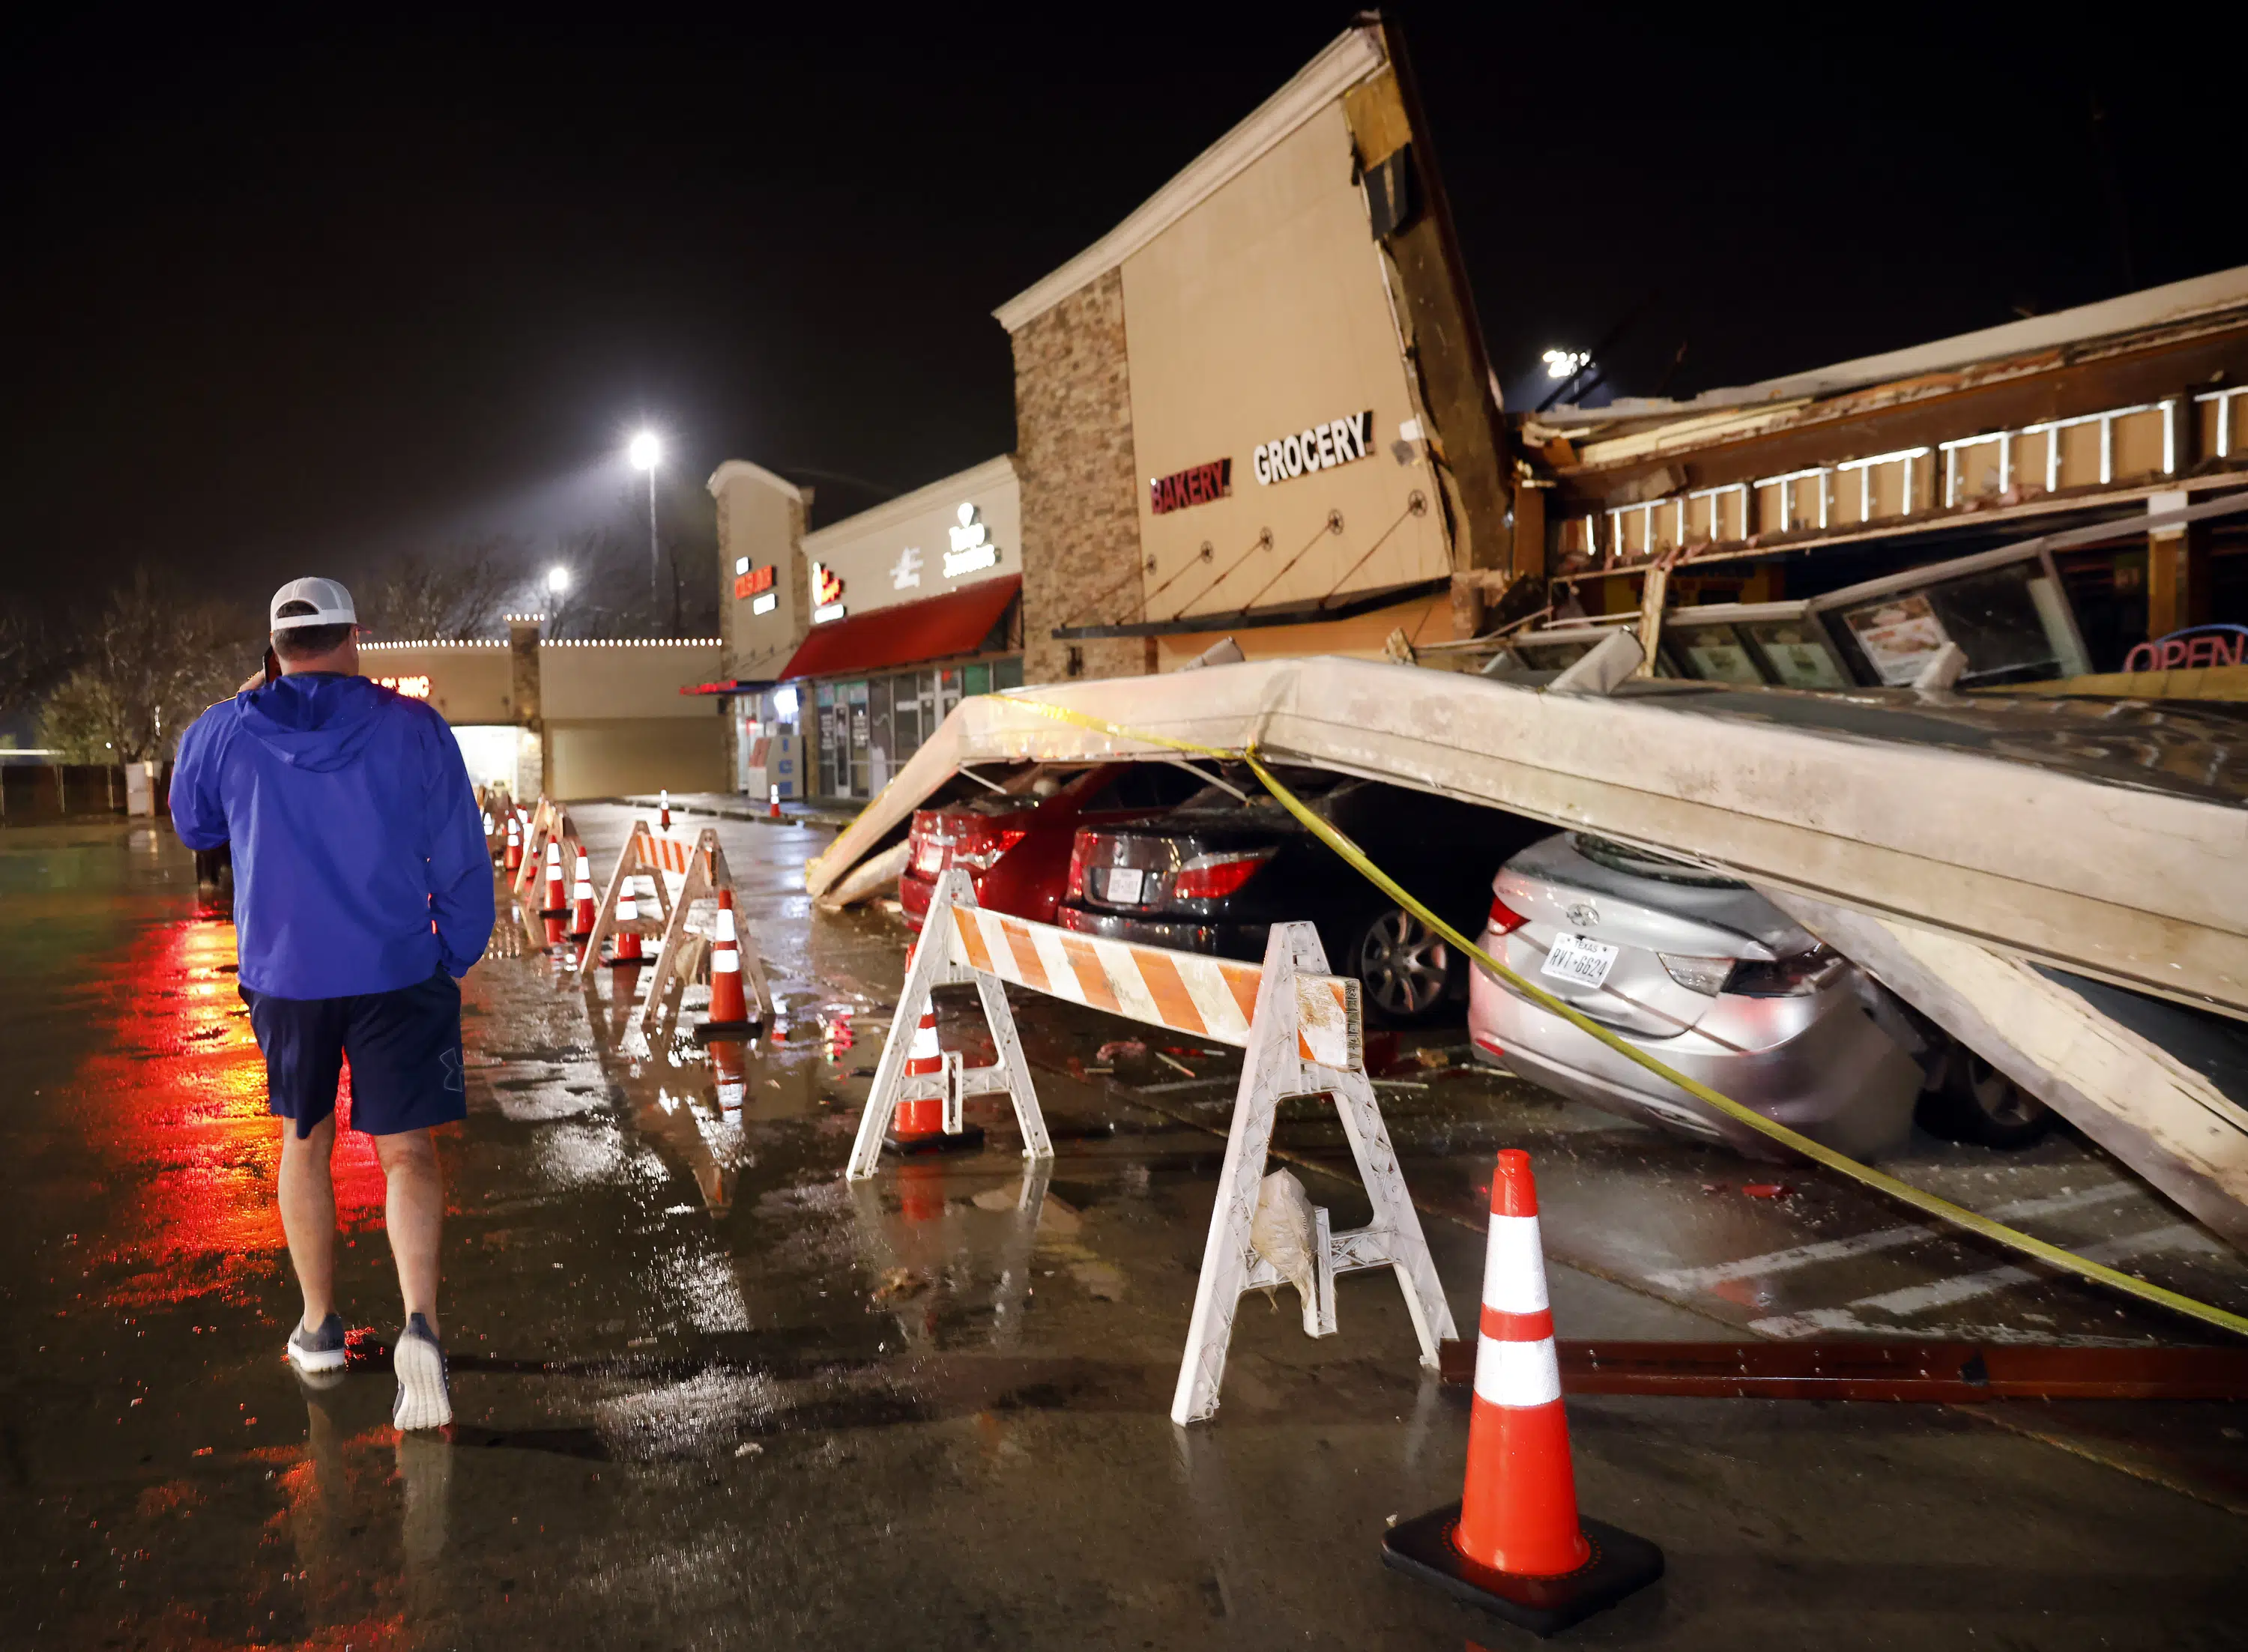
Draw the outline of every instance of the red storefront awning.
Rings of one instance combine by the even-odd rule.
[[[846,617],[814,627],[778,675],[784,680],[868,671],[981,652],[984,642],[1021,588],[1019,575],[984,580],[943,595]]]

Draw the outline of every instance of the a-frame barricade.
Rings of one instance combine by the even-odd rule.
[[[599,963],[602,943],[620,930],[615,910],[627,880],[648,876],[655,895],[652,911],[644,900],[635,900],[641,912],[634,928],[646,940],[656,940],[668,932],[674,907],[667,876],[687,877],[695,848],[682,840],[655,832],[645,820],[636,820],[597,904],[594,925],[585,944],[579,967],[579,978],[586,978]]]
[[[694,909],[699,902],[715,903],[720,889],[733,891],[734,886],[716,829],[705,826],[688,851],[685,881],[670,907],[637,1024],[638,1035],[642,1041],[652,1039],[661,1021],[664,1004],[675,976],[688,979],[696,973],[709,949],[710,930],[693,928]],[[762,1021],[771,1014],[771,999],[758,953],[750,936],[738,939],[744,964],[744,984],[751,1021]],[[736,894],[737,922],[740,922],[740,901]],[[658,834],[650,834],[658,845],[667,840]]]
[[[1423,1367],[1436,1369],[1439,1342],[1454,1338],[1456,1328],[1365,1068],[1360,983],[1331,974],[1314,927],[1306,922],[1273,925],[1262,966],[1086,936],[980,908],[964,871],[943,874],[914,954],[846,1170],[853,1181],[873,1176],[900,1103],[942,1097],[946,1132],[958,1131],[963,1095],[1004,1091],[1013,1102],[1027,1158],[1050,1159],[1053,1151],[1004,993],[1010,984],[1208,1040],[1244,1048],[1245,1057],[1171,1416],[1181,1425],[1210,1417],[1217,1410],[1231,1329],[1241,1296],[1282,1283],[1280,1273],[1251,1239],[1278,1103],[1292,1096],[1326,1094],[1335,1104],[1373,1211],[1366,1227],[1333,1233],[1322,1210],[1315,1212],[1313,1299],[1303,1304],[1307,1334],[1334,1334],[1333,1278],[1341,1273],[1386,1267],[1394,1271],[1415,1329]],[[997,1052],[990,1066],[966,1069],[956,1052],[946,1052],[942,1072],[908,1077],[906,1055],[935,986],[975,984]]]
[[[566,809],[542,797],[533,815],[531,829],[526,836],[524,858],[512,886],[519,915],[529,948],[537,952],[548,948],[543,884],[545,847],[550,840],[561,844],[566,908],[567,893],[573,877],[575,858],[583,847]]]
[[[543,793],[538,799],[524,836],[524,857],[511,883],[511,893],[519,903],[526,900],[542,872],[545,841],[554,833],[557,819],[563,812]]]

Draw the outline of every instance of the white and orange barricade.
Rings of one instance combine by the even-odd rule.
[[[652,922],[659,941],[631,1042],[643,1050],[661,1025],[672,989],[705,974],[721,926],[721,892],[730,897],[738,920],[740,902],[715,828],[703,827],[690,844],[637,822],[596,909],[594,927],[579,970],[581,978],[593,968],[601,938],[616,928],[618,897],[627,878],[641,878],[639,921],[645,936]],[[739,1020],[721,1025],[723,1032],[761,1025],[770,1012],[770,991],[757,949],[747,935],[737,932],[742,1001]]]
[[[689,843],[655,833],[645,820],[635,821],[597,904],[579,970],[581,980],[599,963],[603,942],[616,936],[628,922],[643,943],[661,938],[668,929],[676,904],[674,893],[682,888],[694,848]],[[627,891],[634,893],[634,911],[628,919],[619,909]]]
[[[569,877],[583,846],[565,809],[541,796],[526,832],[522,860],[511,879],[511,887],[527,943],[534,950],[544,949],[562,939],[569,929],[571,886]],[[550,892],[539,887],[546,871],[546,851],[550,845],[559,847],[565,877],[562,901],[550,905],[545,897]],[[546,923],[550,916],[560,919],[559,928],[551,933]]]
[[[1246,1052],[1171,1417],[1181,1425],[1210,1417],[1217,1409],[1233,1321],[1243,1294],[1278,1285],[1283,1277],[1251,1239],[1278,1106],[1286,1097],[1326,1094],[1335,1103],[1373,1210],[1367,1227],[1333,1233],[1319,1210],[1314,1258],[1318,1292],[1304,1307],[1307,1333],[1333,1334],[1333,1278],[1340,1273],[1387,1267],[1394,1272],[1415,1326],[1423,1367],[1437,1369],[1439,1343],[1454,1336],[1453,1322],[1364,1066],[1360,983],[1330,974],[1313,925],[1273,925],[1262,965],[1085,936],[978,908],[968,874],[955,867],[942,877],[914,954],[846,1170],[852,1181],[874,1176],[895,1113],[907,1101],[942,1100],[945,1130],[958,1132],[964,1095],[1004,1092],[1011,1100],[1028,1159],[1050,1159],[1054,1153],[1004,992],[1009,984]],[[957,1051],[943,1051],[941,1071],[908,1076],[908,1061],[936,986],[975,984],[996,1050],[990,1066],[967,1068]]]

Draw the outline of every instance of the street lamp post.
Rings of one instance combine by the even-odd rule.
[[[661,458],[661,444],[654,432],[644,430],[632,437],[627,454],[632,466],[646,472],[648,477],[650,560],[651,623],[660,610],[660,581],[656,508],[655,472]]]

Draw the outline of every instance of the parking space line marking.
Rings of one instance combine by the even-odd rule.
[[[2056,1273],[2041,1274],[2018,1265],[2008,1265],[1859,1298],[1843,1307],[1813,1309],[1751,1321],[1751,1330],[1783,1338],[1799,1338],[1819,1333],[1887,1328],[1867,1324],[1859,1309],[1902,1318],[1977,1299],[2022,1284],[2056,1281],[2067,1276]],[[2185,1251],[2223,1255],[2225,1247],[2191,1224],[2175,1224],[2083,1246],[2078,1253],[2105,1264],[2135,1256]]]
[[[1909,1224],[1877,1230],[1839,1239],[1817,1242],[1727,1262],[1649,1274],[1649,1283],[1665,1290],[1704,1290],[1711,1285],[1745,1277],[1769,1275],[1908,1245],[1941,1236],[1936,1230]],[[2112,1182],[2102,1186],[2002,1203],[1987,1213],[1994,1219],[2006,1221],[2056,1214],[2115,1198],[2132,1190],[2129,1183]]]
[[[1854,1300],[1849,1306],[1903,1317],[1952,1305],[2046,1276],[2018,1265],[2005,1265],[1888,1292]],[[2131,1256],[2186,1250],[2217,1252],[2217,1243],[2190,1224],[2175,1224],[2135,1235],[2124,1236],[2081,1247],[2080,1253],[2097,1261],[2111,1262]]]

